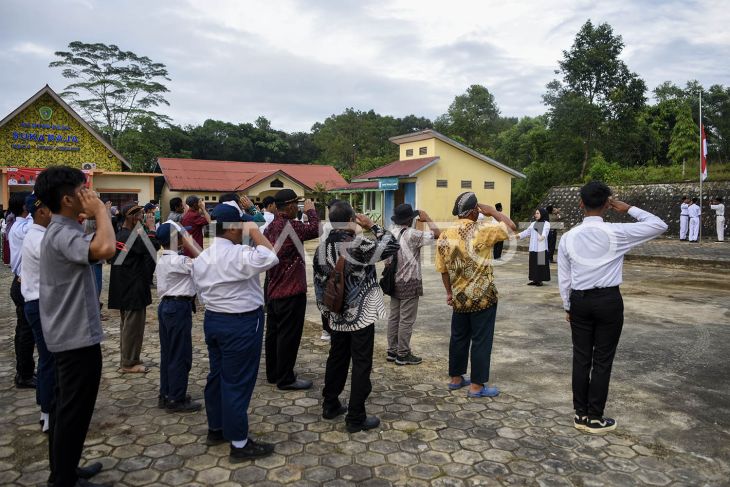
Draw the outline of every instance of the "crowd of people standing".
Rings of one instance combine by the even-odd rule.
[[[515,238],[530,238],[530,283],[538,285],[550,280],[550,212],[539,208],[531,225],[519,234],[515,223],[497,208],[479,202],[473,191],[460,194],[453,206],[456,222],[442,229],[425,213],[406,204],[396,207],[388,231],[343,201],[333,200],[328,204],[328,233],[321,235],[319,214],[309,199],[300,211],[296,193],[284,188],[260,208],[235,193],[222,196],[210,213],[198,198],[172,199],[169,219],[161,222],[156,209],[130,204],[119,209],[116,230],[108,207],[88,188],[81,170],[55,166],[40,173],[32,196],[11,201],[16,219],[9,237],[13,284],[11,290],[18,315],[16,334],[17,387],[36,387],[43,429],[49,432],[50,482],[57,486],[96,485],[87,479],[100,470],[100,463],[78,468],[101,378],[101,342],[103,338],[95,264],[111,261],[108,307],[120,312],[120,373],[149,373],[141,358],[146,317],[155,276],[161,353],[158,406],[172,413],[196,412],[203,406],[187,392],[192,366],[192,317],[198,301],[204,307],[203,328],[210,368],[204,392],[208,429],[206,444],[229,443],[231,462],[269,455],[274,447],[249,436],[248,409],[255,386],[260,359],[264,352],[267,381],[283,391],[310,389],[313,382],[296,375],[296,362],[303,331],[308,289],[303,242],[321,238],[312,262],[314,296],[330,341],[324,374],[322,417],[328,420],[344,416],[345,428],[352,433],[379,427],[379,418],[367,415],[366,404],[370,394],[376,321],[389,315],[386,360],[400,366],[415,366],[423,361],[410,347],[423,287],[420,249],[433,244],[447,304],[452,308],[447,389],[467,388],[467,398],[496,397],[500,390],[489,382],[498,296],[492,263],[499,243]],[[666,231],[666,224],[652,214],[613,199],[603,183],[590,183],[580,190],[585,222],[563,235],[558,248],[559,288],[573,336],[573,395],[576,428],[596,434],[614,429],[617,422],[604,416],[610,371],[624,318],[620,292],[622,256],[630,249]],[[601,219],[608,210],[631,214],[637,223],[609,224]],[[392,284],[379,283],[375,263],[385,261]],[[608,249],[602,247],[594,232],[602,232],[618,244]],[[349,371],[351,388],[348,402],[341,399]],[[33,350],[37,344],[40,355],[36,380]],[[86,232],[80,221],[94,220],[93,232]],[[211,244],[204,247],[203,229],[211,230]],[[385,288],[391,297],[388,315],[383,294]]]

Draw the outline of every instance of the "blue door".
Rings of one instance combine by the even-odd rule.
[[[416,201],[416,187],[414,181],[409,183],[403,183],[404,197],[404,203],[411,205],[413,209],[417,209],[415,201]]]

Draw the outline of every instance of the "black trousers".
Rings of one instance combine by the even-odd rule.
[[[13,279],[10,290],[10,296],[15,306],[17,320],[16,324],[14,342],[16,358],[16,380],[31,380],[35,372],[34,349],[35,345],[35,341],[30,323],[27,321],[24,310],[25,302],[21,292],[21,285],[18,277],[16,275]]]
[[[101,376],[102,364],[101,346],[97,344],[89,347],[54,353],[56,364],[56,394],[51,408],[49,438],[50,481],[54,482],[54,487],[73,487],[77,481],[76,470],[78,466],[95,405]]]
[[[449,377],[461,376],[466,373],[469,357],[471,353],[471,381],[475,384],[487,384],[490,376],[491,355],[493,343],[497,304],[483,310],[467,313],[452,313],[451,328],[451,335],[449,345]]]
[[[339,396],[344,389],[351,360],[352,362],[351,389],[346,422],[352,424],[360,424],[366,420],[365,402],[372,390],[370,378],[372,367],[374,340],[374,324],[359,330],[350,332],[332,331],[330,349],[326,365],[325,378],[325,384],[323,390],[324,408],[335,409],[341,406]]]
[[[493,257],[496,261],[496,259],[500,259],[503,251],[504,241],[500,241],[500,242],[495,243],[493,249]]]
[[[279,386],[290,384],[296,380],[294,369],[303,331],[306,307],[306,294],[303,293],[295,296],[279,299],[272,299],[267,304],[267,314],[265,339],[266,375],[269,383],[275,383]]]
[[[572,383],[574,408],[579,415],[586,415],[592,418],[602,418],[608,394],[612,366],[623,325],[623,300],[618,287],[584,291],[571,291],[571,311],[570,312],[573,347],[573,364]]]

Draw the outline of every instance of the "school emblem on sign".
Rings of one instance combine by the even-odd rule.
[[[41,119],[47,121],[51,119],[53,112],[52,108],[45,106],[41,107],[40,106],[39,112]]]

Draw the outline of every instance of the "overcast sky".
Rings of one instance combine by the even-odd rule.
[[[508,2],[504,1],[366,0],[263,0],[111,1],[79,0],[36,2],[0,0],[0,119],[46,84],[61,92],[67,83],[58,70],[47,67],[55,51],[64,50],[71,41],[112,43],[167,65],[170,75],[167,113],[179,124],[198,123],[210,118],[234,122],[249,122],[262,115],[270,119],[275,129],[308,131],[314,123],[349,107],[397,116],[415,114],[433,119],[446,111],[453,98],[472,84],[483,84],[494,94],[504,116],[537,115],[545,111],[541,98],[564,49],[569,48],[578,29],[589,18],[595,23],[608,22],[625,41],[624,61],[645,80],[650,90],[667,79],[683,86],[688,79],[698,79],[703,85],[730,84],[730,10],[727,0],[617,0],[597,2],[569,0]]]

